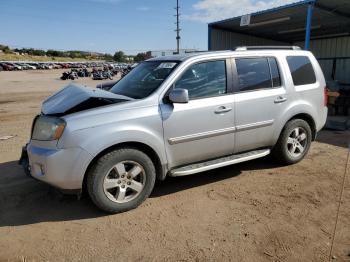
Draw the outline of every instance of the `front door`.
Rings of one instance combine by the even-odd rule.
[[[228,81],[227,74],[231,69],[227,70],[227,64],[226,60],[216,60],[197,63],[189,66],[175,83],[174,88],[188,89],[190,101],[186,104],[168,103],[161,104],[160,107],[163,120],[164,140],[168,161],[170,164],[169,168],[210,159],[233,153],[234,143],[234,95],[229,92],[230,81]]]

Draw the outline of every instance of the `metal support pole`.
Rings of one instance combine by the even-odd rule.
[[[180,33],[181,30],[180,27],[179,15],[180,17],[179,8],[180,10],[179,4],[179,0],[177,0],[177,5],[175,9],[176,9],[176,30],[175,30],[177,34],[176,36],[177,46],[176,53],[179,54],[180,50],[180,38],[181,40]]]
[[[332,72],[331,76],[332,80],[335,80],[336,74],[336,70],[337,60],[335,57],[332,61],[333,65],[332,63]]]
[[[212,29],[210,25],[208,25],[208,51],[212,50],[211,49],[211,42],[212,34],[211,36],[212,30]]]
[[[306,28],[305,39],[305,44],[304,48],[305,50],[309,50],[310,46],[310,44],[311,28],[313,12],[314,2],[310,2],[308,5],[307,14]]]

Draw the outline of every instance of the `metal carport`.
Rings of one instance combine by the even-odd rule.
[[[342,36],[349,36],[350,28],[350,0],[307,0],[271,9],[250,14],[250,23],[246,25],[241,26],[241,22],[242,16],[211,23],[208,26],[208,50],[217,50],[220,46],[213,32],[218,30],[238,34],[247,37],[251,36],[256,38],[256,42],[263,41],[272,43],[276,42],[288,44],[294,44],[300,42],[304,42],[307,50],[309,40],[331,38]],[[238,39],[231,44],[239,45],[243,42]]]
[[[211,23],[208,26],[208,50],[232,50],[238,46],[255,45],[296,45],[313,52],[318,59],[324,72],[326,79],[336,85],[346,89],[350,89],[350,0],[306,0],[275,8]],[[350,109],[346,109],[345,115],[350,115]]]

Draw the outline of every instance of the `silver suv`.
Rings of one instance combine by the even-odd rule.
[[[184,176],[266,156],[271,153],[284,164],[293,164],[303,159],[317,133],[325,124],[327,113],[324,76],[316,59],[310,52],[284,47],[270,48],[240,48],[234,51],[195,53],[182,56],[172,56],[151,59],[140,64],[107,91],[70,84],[43,102],[41,114],[34,119],[30,141],[24,149],[22,155],[22,162],[31,176],[60,189],[81,191],[84,187],[94,203],[104,211],[115,213],[129,210],[138,206],[151,194],[156,179],[162,180],[169,176]]]

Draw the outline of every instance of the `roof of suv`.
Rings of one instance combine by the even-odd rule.
[[[297,53],[306,55],[306,54],[310,53],[309,51],[301,50],[280,49],[276,48],[277,49],[265,49],[243,50],[239,50],[235,51],[231,50],[218,51],[198,52],[189,53],[185,54],[178,55],[166,56],[152,58],[146,61],[183,61],[196,57],[211,57],[215,55],[240,54],[265,54],[270,53],[268,54],[275,53],[285,53],[292,54],[297,52]]]
[[[224,54],[231,53],[234,51],[228,50],[224,51],[222,51],[198,52],[189,53],[177,55],[167,56],[158,57],[152,58],[146,61],[183,61],[193,57],[199,57],[216,54]]]

